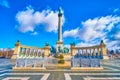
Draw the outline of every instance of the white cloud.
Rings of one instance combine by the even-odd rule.
[[[56,32],[58,28],[58,12],[52,11],[48,9],[46,10],[40,11],[42,12],[36,11],[30,6],[31,7],[26,7],[28,8],[24,11],[21,11],[17,13],[16,17],[17,23],[18,21],[17,28],[19,31],[24,33],[29,32],[35,32],[35,29],[38,27],[42,27],[39,25],[41,25],[44,27],[42,28],[46,30],[44,31],[51,32]],[[63,15],[63,24],[65,20],[64,16]]]
[[[119,32],[114,36],[118,39],[120,39],[120,32]]]
[[[38,35],[38,32],[34,32],[32,33],[30,34],[32,35]]]
[[[0,0],[0,5],[6,7],[6,8],[10,8],[8,1],[9,0]]]
[[[95,44],[91,44],[86,42],[87,43],[81,42],[75,45],[77,46],[84,47],[89,46],[93,46]]]
[[[79,28],[75,28],[77,29],[68,30],[63,33],[63,37],[77,37],[79,33]]]
[[[70,49],[70,44],[66,44],[66,45],[63,46]]]
[[[84,22],[82,22],[83,26],[83,31],[85,31],[81,34],[84,36],[79,36],[82,38],[86,41],[93,40],[97,38],[104,38],[102,37],[106,36],[107,33],[111,31],[111,30],[114,26],[116,24],[119,22],[120,22],[120,17],[112,16],[105,16],[107,17],[96,18],[92,20],[93,19],[90,19]]]
[[[110,43],[111,37],[107,37],[112,35],[115,39],[119,39],[120,41],[120,37],[118,33],[117,32],[115,33],[113,32],[115,27],[117,28],[114,30],[118,30],[119,32],[120,28],[119,28],[115,25],[118,25],[120,22],[120,17],[118,16],[113,16],[109,15],[111,16],[99,17],[98,19],[98,17],[93,19],[89,19],[83,22],[82,21],[82,26],[81,28],[77,28],[69,31],[66,31],[62,34],[64,34],[64,37],[70,37],[68,36],[72,37],[76,37],[75,36],[79,37],[79,39],[84,41],[85,42],[81,42],[78,44],[77,45],[85,46],[89,45],[88,46],[92,45],[96,45],[100,44],[100,40],[105,40],[108,46],[112,46],[116,44],[117,44],[118,41],[114,41],[111,45],[109,45],[111,42]],[[76,32],[74,35],[74,31]]]
[[[108,39],[106,42],[107,48],[109,48],[113,47],[118,46],[118,42],[120,42],[118,40],[114,40],[110,42],[109,41]]]

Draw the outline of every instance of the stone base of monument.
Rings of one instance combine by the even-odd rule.
[[[70,61],[65,61],[65,63],[63,64],[58,64],[58,68],[70,68],[71,66]]]
[[[11,69],[16,70],[46,70],[46,68],[41,68],[37,67],[33,68],[29,67],[14,67]]]
[[[99,70],[103,70],[105,68],[101,67],[72,67],[71,70],[90,70],[94,71]]]
[[[110,58],[107,56],[103,56],[103,60],[108,60]]]

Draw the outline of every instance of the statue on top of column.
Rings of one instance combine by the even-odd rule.
[[[61,17],[62,15],[62,8],[60,7],[59,6],[58,11],[59,11],[58,16]]]

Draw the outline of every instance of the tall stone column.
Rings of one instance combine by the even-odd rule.
[[[56,47],[58,47],[56,48],[57,50],[58,53],[58,48],[62,49],[63,49],[63,45],[62,36],[62,11],[60,6],[59,8],[58,11],[59,9],[58,18],[58,39]]]
[[[58,20],[59,18],[58,23],[58,41],[62,42],[62,14],[59,9]]]

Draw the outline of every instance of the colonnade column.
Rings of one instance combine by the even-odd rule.
[[[100,55],[100,51],[99,48],[97,48],[98,52],[98,57]]]
[[[93,51],[94,50],[93,54],[95,57],[96,53],[96,49],[94,47]]]
[[[91,49],[89,49],[89,55],[92,56],[91,53]]]

